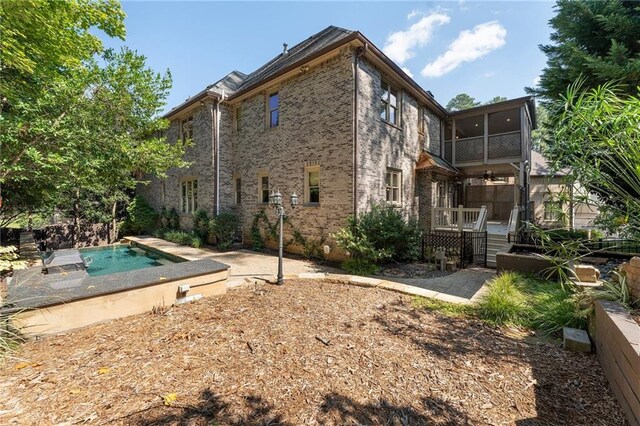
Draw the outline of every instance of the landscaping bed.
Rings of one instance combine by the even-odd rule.
[[[475,320],[442,316],[423,309],[414,309],[410,297],[378,289],[311,281],[288,281],[284,287],[262,285],[234,290],[220,297],[89,327],[66,335],[24,344],[14,359],[6,359],[0,367],[0,424],[104,423],[127,424],[209,424],[232,425],[257,424],[452,424],[585,424],[626,424],[595,356],[564,351],[558,343],[530,342]]]

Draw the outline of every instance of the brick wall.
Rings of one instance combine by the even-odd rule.
[[[193,115],[193,144],[185,150],[185,160],[192,164],[188,167],[179,169],[175,168],[168,170],[166,179],[161,179],[154,177],[146,177],[149,183],[138,185],[137,192],[149,202],[152,207],[158,211],[164,206],[168,209],[174,208],[181,213],[181,181],[189,178],[198,179],[198,208],[213,212],[215,196],[214,191],[214,179],[212,133],[212,125],[211,102],[204,105],[199,105],[172,121],[166,132],[167,142],[172,143],[181,143],[181,133],[180,128],[182,119]],[[188,228],[192,227],[192,214],[181,214],[180,215],[181,227]],[[164,200],[162,188],[164,183]]]
[[[277,219],[273,209],[261,203],[258,197],[258,177],[260,173],[268,173],[270,187],[281,192],[287,205],[290,222],[308,239],[317,240],[334,232],[344,225],[345,219],[353,211],[352,190],[352,118],[353,75],[352,68],[353,54],[350,49],[343,49],[338,56],[310,69],[306,72],[281,83],[242,102],[242,129],[238,132],[231,132],[232,150],[232,167],[227,176],[240,176],[242,183],[242,205],[231,207],[233,203],[232,194],[221,203],[236,210],[241,218],[244,238],[249,241],[251,223],[258,210],[264,209],[272,221]],[[292,211],[288,204],[290,194],[295,191],[303,203],[305,166],[320,165],[320,204],[312,206],[304,204]],[[267,96],[276,91],[280,94],[280,125],[276,128],[267,128],[265,114]],[[287,240],[292,235],[284,235]]]
[[[366,60],[360,59],[358,69],[359,74],[358,139],[358,183],[357,194],[359,211],[367,210],[371,203],[386,201],[386,168],[402,170],[402,201],[400,207],[406,216],[417,216],[418,211],[431,204],[430,188],[419,191],[416,185],[415,167],[422,150],[430,150],[436,154],[440,151],[440,119],[430,111],[426,134],[422,137],[418,132],[418,102],[406,92],[400,91],[400,119],[398,125],[387,123],[380,118],[379,106],[383,90],[381,84],[383,75]]]

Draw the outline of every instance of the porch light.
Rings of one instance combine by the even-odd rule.
[[[282,196],[280,192],[278,191],[272,191],[270,198],[270,203],[272,206],[277,207],[282,206]]]
[[[290,198],[291,206],[295,208],[295,206],[297,206],[299,202],[299,197],[294,191]]]

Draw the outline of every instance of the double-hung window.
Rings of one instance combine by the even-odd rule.
[[[386,176],[386,201],[393,204],[401,204],[401,190],[400,192],[402,181],[402,172],[398,170],[391,169],[387,169]]]
[[[181,182],[181,213],[193,213],[197,210],[198,206],[198,183],[197,179],[186,179]]]
[[[562,202],[558,201],[544,201],[544,213],[543,220],[548,221],[558,221],[562,214]]]
[[[269,197],[270,197],[269,178],[267,174],[260,174],[258,177],[258,196],[259,202],[264,204],[268,204],[270,200]]]
[[[382,94],[380,104],[380,116],[383,120],[398,126],[399,121],[398,112],[398,94],[397,90],[393,88],[386,82],[383,79],[381,83],[382,89]]]
[[[186,119],[182,120],[181,125],[181,133],[182,141],[183,143],[193,138],[193,116],[191,116]]]
[[[279,93],[277,92],[269,95],[268,105],[269,117],[269,128],[279,127]]]
[[[305,203],[310,204],[320,204],[320,166],[310,166],[305,168]]]

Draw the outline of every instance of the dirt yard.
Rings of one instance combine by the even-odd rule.
[[[344,425],[349,424],[428,425],[540,425],[625,425],[625,420],[610,391],[595,356],[566,352],[558,344],[530,343],[475,321],[449,318],[413,309],[409,297],[390,292],[330,283],[291,281],[281,287],[267,285],[230,291],[226,296],[94,326],[69,334],[23,345],[16,359],[6,360],[0,368],[0,424],[88,424],[187,425]]]

